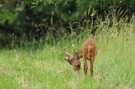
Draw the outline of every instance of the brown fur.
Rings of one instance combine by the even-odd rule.
[[[70,52],[65,49],[65,51],[67,55],[67,56],[63,58],[67,61],[72,65],[73,65],[73,69],[78,72],[79,72],[81,64],[77,57],[78,57],[77,54],[79,53],[75,52],[74,51],[74,55],[70,54]]]
[[[95,58],[97,54],[97,48],[95,40],[91,38],[90,38],[86,40],[82,46],[82,50],[80,54],[78,55],[82,55],[82,56],[84,63],[84,72],[86,75],[88,67],[87,64],[87,60],[90,60],[90,65],[91,63],[90,70],[90,75],[93,76],[93,66]]]
[[[80,69],[81,62],[80,64],[79,59],[82,58],[83,58],[84,64],[84,71],[85,75],[86,75],[88,67],[87,64],[87,60],[90,60],[90,65],[91,63],[90,68],[90,75],[93,76],[93,66],[95,58],[97,54],[97,48],[95,40],[92,38],[87,39],[84,43],[83,42],[82,49],[80,50],[77,51],[79,52],[74,52],[74,55],[70,54],[70,52],[69,52],[66,50],[65,50],[67,55],[68,56],[63,58],[68,61],[70,64],[74,66],[74,70],[75,70],[79,71]]]

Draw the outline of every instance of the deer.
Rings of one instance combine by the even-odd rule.
[[[79,60],[78,59],[78,53],[74,51],[74,55],[71,54],[68,50],[64,49],[67,55],[68,56],[64,57],[65,60],[69,62],[69,64],[73,65],[73,69],[79,73],[81,64]]]
[[[84,65],[83,69],[84,67],[84,73],[86,76],[88,68],[87,61],[88,59],[90,62],[90,75],[93,76],[93,69],[95,58],[97,54],[97,47],[96,42],[93,38],[89,38],[83,43],[82,48],[83,49],[76,51],[78,52],[74,52],[74,55],[70,54],[70,52],[66,50],[65,51],[68,56],[64,58],[66,60],[71,64],[74,66],[75,66],[74,69],[79,71],[81,69],[77,67],[77,68],[75,67],[79,64],[76,64],[75,60],[76,61],[79,63],[79,59],[82,58],[83,58]]]

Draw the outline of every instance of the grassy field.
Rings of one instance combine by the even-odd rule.
[[[125,24],[127,23],[121,21],[115,24],[114,23],[112,27],[108,27],[108,25],[107,24],[103,25],[102,26],[103,22],[100,23],[96,34],[93,38],[97,41],[98,51],[94,65],[94,74],[93,78],[89,76],[89,69],[87,75],[85,76],[83,72],[83,62],[81,58],[81,70],[79,75],[75,72],[74,72],[73,68],[69,63],[64,60],[64,56],[66,56],[66,55],[63,49],[66,48],[73,53],[73,49],[77,50],[81,48],[82,43],[89,37],[92,36],[87,31],[80,34],[81,35],[77,35],[73,32],[69,37],[67,36],[64,37],[54,45],[49,45],[45,44],[45,45],[37,48],[31,47],[24,47],[12,49],[1,49],[0,52],[0,89],[135,89],[135,30],[134,21],[132,21],[128,24]],[[90,65],[89,60],[88,63]]]

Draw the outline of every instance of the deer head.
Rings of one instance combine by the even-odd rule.
[[[67,55],[67,56],[63,58],[70,63],[72,66],[73,64],[73,67],[75,71],[79,71],[80,70],[80,66],[81,64],[79,60],[80,56],[79,52],[80,53],[80,51],[78,52],[74,52],[74,55],[72,55],[69,51],[65,49],[65,51]]]

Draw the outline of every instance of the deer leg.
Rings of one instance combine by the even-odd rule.
[[[88,68],[86,58],[84,56],[83,60],[84,58],[84,70],[85,76],[87,74],[87,70]]]
[[[91,66],[90,64],[90,75],[93,76],[93,66],[94,60],[92,58],[90,61]]]

